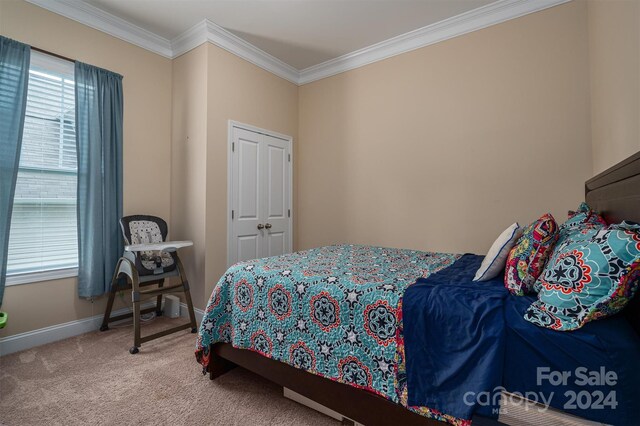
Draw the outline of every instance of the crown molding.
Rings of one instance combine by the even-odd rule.
[[[172,57],[175,58],[195,48],[208,41],[207,26],[206,18],[205,20],[199,22],[171,40]]]
[[[304,69],[300,71],[298,84],[302,85],[347,71],[423,47],[443,41],[532,13],[565,3],[572,0],[499,0],[489,4],[433,24],[412,31]]]
[[[572,0],[500,0],[433,24],[418,29],[301,70],[296,69],[212,22],[206,19],[198,23],[170,41],[142,28],[82,1],[68,0],[25,0],[31,3],[168,58],[175,58],[206,42],[212,43],[278,76],[298,85],[302,85],[347,71],[423,47],[565,3]]]
[[[172,42],[172,46],[173,58],[181,55],[205,42],[209,42],[238,56],[278,76],[298,85],[299,74],[298,70],[253,45],[209,20],[205,19],[175,38]]]
[[[172,53],[170,41],[151,32],[82,1],[64,0],[25,0],[28,2],[78,22],[155,53],[168,58],[172,58]]]

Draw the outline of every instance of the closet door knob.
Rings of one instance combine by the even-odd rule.
[[[266,227],[262,224],[258,224],[257,227],[258,230],[261,230],[265,228]]]
[[[267,229],[271,229],[272,227],[272,225],[268,223],[266,223],[264,227]]]

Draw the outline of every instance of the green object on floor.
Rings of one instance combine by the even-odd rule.
[[[0,312],[0,329],[4,328],[6,326],[8,318],[8,314],[5,312]]]

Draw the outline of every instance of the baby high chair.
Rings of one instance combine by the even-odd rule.
[[[192,245],[192,241],[166,241],[168,230],[166,222],[159,217],[144,215],[123,216],[120,223],[126,246],[122,256],[117,263],[111,284],[108,301],[100,331],[106,331],[110,322],[118,321],[133,316],[134,330],[134,346],[128,351],[132,354],[138,353],[141,344],[190,327],[192,334],[197,331],[197,327],[188,283],[183,266],[177,253],[177,249]],[[143,337],[140,329],[141,315],[155,311],[156,315],[162,315],[162,295],[170,292],[184,292],[190,322]],[[110,317],[116,292],[132,289],[133,313]],[[141,297],[157,295],[156,306],[141,310]],[[165,280],[172,277],[179,277],[180,283],[164,286]],[[126,277],[127,281],[125,286],[118,285],[121,277]],[[140,288],[156,284],[157,288],[147,289]]]

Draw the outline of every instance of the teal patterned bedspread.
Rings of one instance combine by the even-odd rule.
[[[241,262],[230,267],[214,288],[199,330],[196,347],[196,358],[205,368],[209,360],[209,343],[231,342],[237,348],[253,350],[265,356],[324,377],[373,392],[399,403],[397,384],[397,336],[401,318],[400,302],[406,288],[415,283],[417,278],[426,277],[454,263],[460,255],[354,245],[335,245],[274,257]]]

